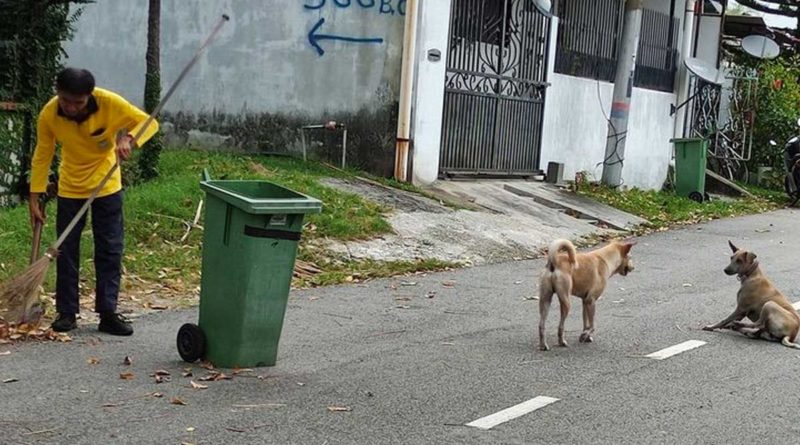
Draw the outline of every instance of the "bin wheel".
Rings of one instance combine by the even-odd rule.
[[[205,353],[206,343],[205,336],[200,327],[194,324],[188,323],[180,327],[177,337],[177,346],[179,354],[184,361],[192,363],[203,357]]]
[[[688,198],[694,201],[702,203],[704,199],[704,195],[699,192],[696,191],[692,192],[688,195]]]

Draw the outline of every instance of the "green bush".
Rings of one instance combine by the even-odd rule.
[[[788,59],[778,59],[764,62],[759,68],[759,80],[755,126],[753,136],[753,148],[752,157],[748,165],[749,171],[754,172],[758,166],[766,166],[773,167],[776,174],[776,180],[773,185],[782,188],[783,159],[783,147],[787,140],[798,133],[797,120],[800,116],[800,85],[798,81],[800,77],[800,59],[796,56]],[[774,147],[769,144],[770,140],[774,140],[778,145]]]

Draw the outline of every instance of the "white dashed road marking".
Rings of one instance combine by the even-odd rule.
[[[697,340],[691,340],[672,346],[650,354],[645,357],[659,360],[663,360],[686,351],[697,348],[701,346],[706,344],[706,342]]]
[[[466,424],[465,425],[485,430],[490,429],[498,425],[514,419],[551,404],[558,401],[560,399],[543,396],[539,396],[519,404],[498,412]]]

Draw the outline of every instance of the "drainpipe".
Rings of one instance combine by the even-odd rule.
[[[401,82],[397,131],[394,177],[397,181],[408,182],[408,171],[412,101],[413,84],[415,67],[416,39],[418,18],[418,0],[408,0],[406,6],[405,24],[402,59],[401,76]]]
[[[692,56],[693,40],[693,32],[695,17],[695,8],[696,4],[695,0],[686,0],[686,4],[683,22],[683,35],[682,48],[677,66],[678,72],[677,104],[682,104],[688,99],[688,90],[689,76],[684,64],[685,59]],[[674,137],[679,138],[683,137],[685,120],[686,106],[679,108],[675,114],[674,133]]]

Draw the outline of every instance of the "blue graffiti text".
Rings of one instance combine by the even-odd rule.
[[[406,0],[315,0],[304,0],[303,7],[308,10],[319,10],[323,8],[327,5],[341,9],[351,8],[357,6],[363,9],[373,10],[384,15],[396,15],[405,16]]]

